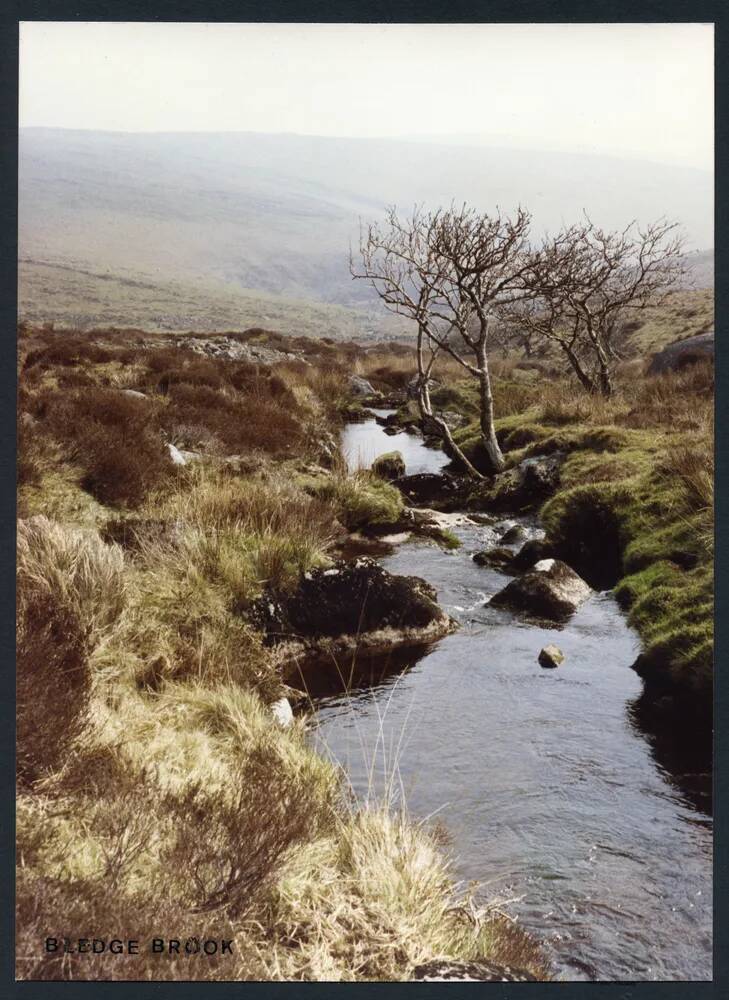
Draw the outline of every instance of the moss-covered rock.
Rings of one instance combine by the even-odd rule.
[[[374,461],[372,465],[372,470],[374,474],[385,480],[390,481],[404,476],[406,471],[406,466],[401,452],[396,450],[379,455]]]

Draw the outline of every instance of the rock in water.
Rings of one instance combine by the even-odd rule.
[[[386,480],[393,480],[405,475],[406,468],[404,460],[400,451],[393,451],[382,454],[375,459],[372,465],[372,471],[377,475]]]
[[[290,704],[287,698],[283,697],[271,705],[271,710],[275,720],[284,728],[287,728],[294,723],[294,715]]]
[[[353,562],[340,561],[328,568],[317,568],[305,573],[296,592],[280,594],[269,593],[255,602],[251,614],[266,633],[268,644],[277,644],[291,639],[304,640],[328,637],[333,638],[350,636],[363,644],[367,633],[379,633],[383,643],[394,647],[406,639],[429,641],[451,630],[452,622],[438,604],[436,591],[423,579],[391,574],[372,559],[362,557]]]
[[[521,525],[515,524],[507,529],[499,540],[499,545],[511,545],[525,540],[527,536],[525,529]]]
[[[478,566],[487,567],[494,567],[502,570],[506,567],[511,565],[513,557],[512,551],[504,547],[500,546],[493,549],[480,551],[473,554],[472,559]]]
[[[545,540],[535,539],[528,539],[513,558],[513,565],[515,569],[522,571],[529,569],[534,566],[537,562],[548,558],[552,558],[555,554],[553,546]]]
[[[589,586],[577,573],[564,563],[555,559],[542,559],[530,570],[511,582],[502,590],[492,597],[489,603],[501,607],[510,607],[527,611],[536,616],[558,621],[567,617],[574,612],[581,603],[589,597],[592,592]]]
[[[539,664],[544,668],[555,668],[564,662],[565,656],[559,647],[553,644],[549,644],[540,651],[538,658]]]
[[[470,962],[447,960],[435,960],[415,967],[411,977],[411,981],[429,982],[438,982],[459,981],[466,982],[475,981],[498,982],[537,982],[537,978],[527,971],[482,960]]]

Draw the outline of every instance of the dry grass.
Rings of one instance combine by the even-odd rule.
[[[122,613],[126,598],[121,550],[104,545],[96,536],[56,525],[42,516],[19,522],[17,546],[17,661],[16,672],[18,776],[23,781],[33,781],[57,767],[84,726],[91,685],[88,656]]]

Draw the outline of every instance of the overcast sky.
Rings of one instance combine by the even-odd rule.
[[[592,151],[713,168],[713,26],[693,24],[553,25],[330,25],[25,22],[21,26],[20,125],[134,131],[260,131],[336,136],[436,136],[530,147]]]

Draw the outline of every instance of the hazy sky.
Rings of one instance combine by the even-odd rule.
[[[135,131],[259,131],[341,136],[455,136],[533,147],[605,152],[713,168],[713,26],[693,24],[554,25],[332,25],[25,22],[21,26],[20,125]]]

